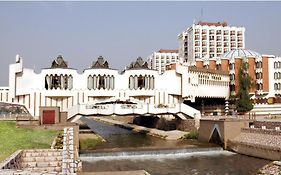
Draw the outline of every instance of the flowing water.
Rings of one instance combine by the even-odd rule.
[[[83,171],[88,172],[111,171],[144,170],[148,172],[152,175],[203,175],[246,175],[255,173],[260,168],[269,162],[269,161],[237,154],[227,151],[222,150],[222,148],[212,145],[189,140],[183,141],[168,141],[149,136],[142,134],[137,134],[127,130],[113,126],[91,120],[83,117],[82,121],[87,123],[90,128],[104,137],[108,141],[99,145],[92,150],[87,150],[81,151],[80,157],[83,162]]]

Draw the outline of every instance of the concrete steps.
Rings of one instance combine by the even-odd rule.
[[[30,171],[35,172],[61,172],[62,170],[62,150],[54,150],[48,149],[44,150],[40,149],[42,150],[24,150],[22,153],[21,162],[21,166],[22,170]]]

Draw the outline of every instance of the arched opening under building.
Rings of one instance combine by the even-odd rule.
[[[209,116],[207,115],[216,116],[225,115],[225,99],[223,98],[208,98],[196,97],[195,100],[195,102],[188,101],[184,101],[184,105],[185,104],[194,108],[198,110],[200,110],[201,114],[204,115]]]

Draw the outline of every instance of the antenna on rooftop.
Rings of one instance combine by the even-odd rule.
[[[203,19],[203,8],[201,8],[200,19],[201,22]]]

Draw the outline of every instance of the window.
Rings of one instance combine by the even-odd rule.
[[[278,84],[276,82],[274,85],[274,90],[278,90]]]
[[[52,75],[52,74],[50,75],[46,75],[45,78],[45,89],[47,90],[52,89],[50,90],[55,89],[62,89],[60,90],[72,89],[72,75],[56,75],[58,74]]]
[[[278,73],[275,72],[274,75],[274,79],[278,79]]]
[[[277,68],[277,62],[274,62],[274,68]]]

